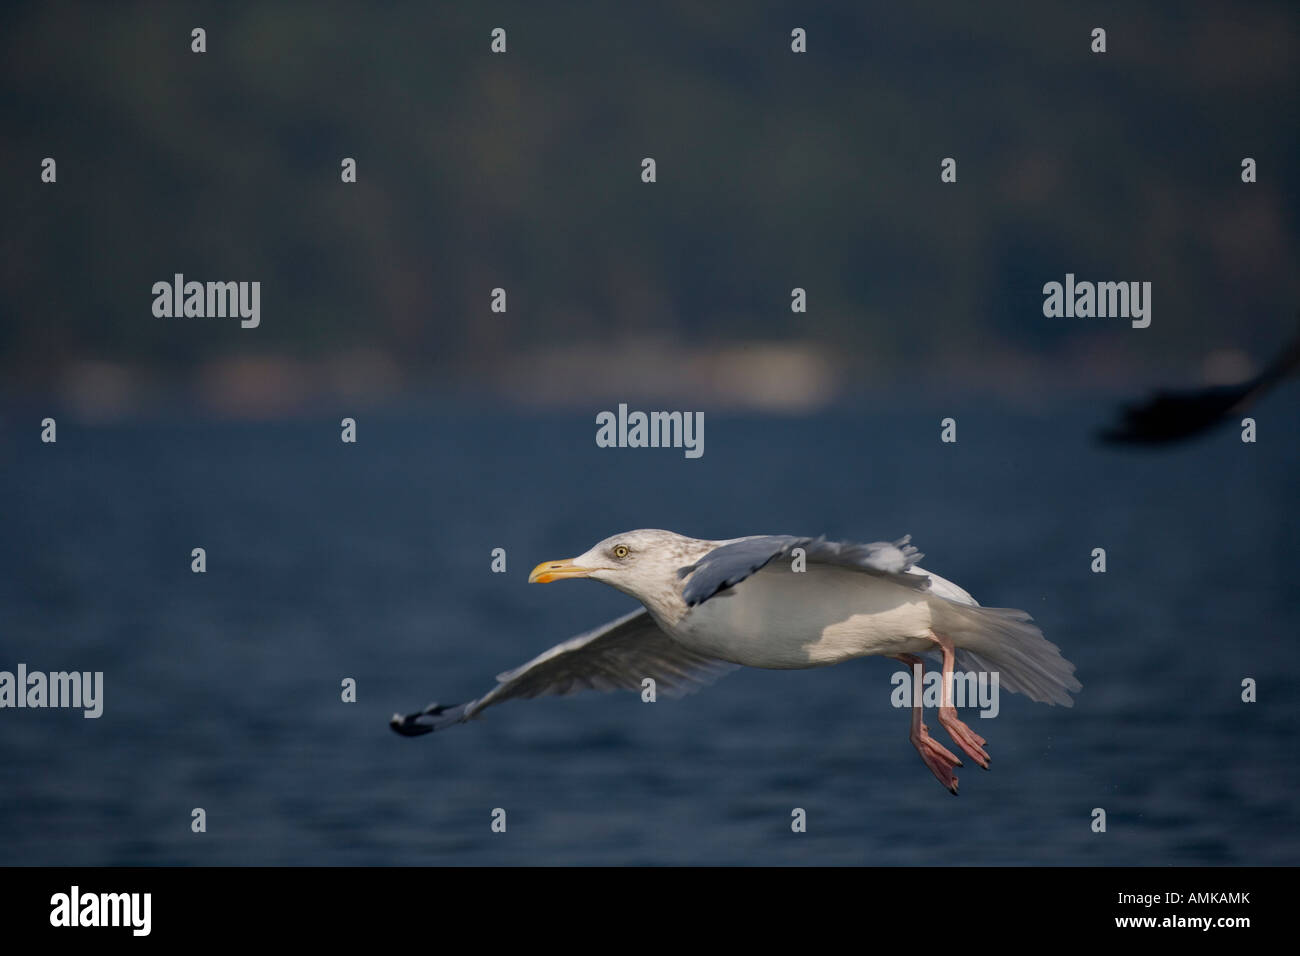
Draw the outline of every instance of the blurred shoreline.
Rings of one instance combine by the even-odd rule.
[[[1153,387],[1189,387],[1240,381],[1254,374],[1258,364],[1239,349],[1215,349],[1188,367],[1172,361],[1148,368],[1133,354],[1108,352],[1095,340],[1054,355],[996,347],[975,356],[957,352],[898,364],[841,355],[812,341],[750,341],[709,348],[657,338],[551,348],[505,356],[454,372],[441,369],[415,372],[381,349],[348,350],[309,359],[254,352],[209,359],[194,366],[188,375],[102,359],[80,359],[64,363],[45,390],[11,383],[0,390],[0,407],[46,403],[80,422],[116,422],[184,410],[219,419],[262,420],[308,417],[323,406],[368,409],[405,406],[431,398],[535,409],[582,408],[615,400],[662,408],[704,407],[745,412],[798,415],[890,396],[903,405],[930,395],[981,395],[1016,406],[1030,406],[1055,396],[1090,394],[1111,398]]]

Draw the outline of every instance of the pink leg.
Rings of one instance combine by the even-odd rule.
[[[910,739],[925,764],[945,787],[956,796],[958,792],[958,779],[953,772],[954,768],[962,765],[961,761],[951,752],[929,736],[927,727],[922,719],[922,701],[919,694],[915,694],[912,711]],[[913,667],[921,666],[923,675],[923,661],[919,656],[904,654],[892,658],[905,664],[911,673]]]
[[[952,678],[955,655],[955,650],[951,639],[932,631],[932,639],[941,647],[943,655],[943,668],[942,701],[938,716],[939,722],[963,751],[985,770],[989,768],[989,756],[984,747],[986,740],[958,718],[952,699]]]

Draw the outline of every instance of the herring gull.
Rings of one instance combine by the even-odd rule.
[[[668,697],[691,692],[739,666],[775,669],[813,668],[876,654],[903,662],[921,678],[924,653],[940,654],[943,679],[937,719],[960,748],[983,769],[989,766],[985,740],[959,719],[951,697],[954,664],[979,672],[998,672],[1001,686],[1040,702],[1072,706],[1070,692],[1082,689],[1072,666],[1021,610],[980,606],[964,589],[916,565],[922,555],[904,539],[866,544],[784,535],[760,535],[720,541],[700,540],[661,530],[639,530],[611,536],[574,559],[540,563],[528,577],[531,584],[586,577],[607,583],[641,601],[643,608],[553,647],[523,665],[497,676],[497,686],[479,698],[457,705],[432,704],[416,714],[394,715],[390,726],[401,735],[417,736],[477,717],[487,707],[510,699],[567,694],[580,690],[640,690],[647,677]],[[960,759],[928,734],[919,699],[912,700],[910,740],[937,779],[956,795]]]

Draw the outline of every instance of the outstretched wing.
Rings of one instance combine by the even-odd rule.
[[[695,606],[749,577],[775,559],[789,556],[794,548],[803,548],[808,562],[843,567],[890,579],[908,588],[923,590],[930,586],[930,577],[909,571],[923,555],[909,544],[910,536],[906,536],[893,543],[881,542],[867,544],[828,541],[823,537],[816,538],[781,535],[767,535],[746,538],[718,547],[693,564],[678,570],[679,577],[688,578],[683,589],[683,598],[688,606]]]
[[[407,736],[415,736],[471,719],[486,707],[511,699],[570,694],[582,690],[640,690],[645,677],[654,678],[657,693],[672,697],[692,692],[735,669],[736,665],[699,654],[670,639],[643,608],[587,633],[558,644],[523,665],[498,675],[498,685],[480,698],[453,707],[433,704],[417,714],[395,715],[389,723],[394,731]],[[420,717],[433,718],[421,724]]]

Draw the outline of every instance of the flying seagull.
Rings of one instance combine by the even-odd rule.
[[[720,541],[697,540],[664,530],[637,530],[609,537],[575,559],[540,563],[530,574],[529,583],[591,577],[639,599],[643,608],[553,647],[519,667],[497,676],[498,685],[478,699],[452,706],[432,704],[419,713],[393,716],[391,728],[411,737],[468,721],[490,706],[511,699],[594,690],[641,690],[644,678],[653,678],[657,691],[673,697],[695,690],[739,666],[778,669],[816,668],[863,656],[886,656],[904,663],[920,678],[925,670],[920,654],[941,654],[944,681],[938,720],[959,747],[982,768],[989,768],[985,740],[959,719],[951,697],[954,664],[979,672],[998,671],[1001,686],[1040,702],[1072,706],[1069,692],[1081,690],[1072,666],[1021,610],[981,607],[964,589],[916,565],[922,556],[906,537],[898,541],[865,544],[783,535],[760,535]],[[913,700],[910,740],[940,783],[957,794],[959,758],[931,737],[921,715],[922,700]]]
[[[1099,439],[1107,444],[1163,445],[1199,436],[1230,417],[1244,412],[1274,386],[1300,371],[1300,337],[1296,337],[1258,376],[1241,383],[1175,391],[1161,390],[1143,402],[1122,407],[1120,422],[1099,434]]]

